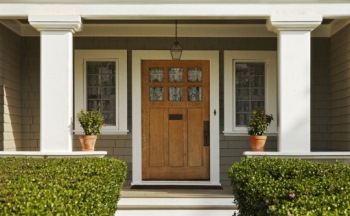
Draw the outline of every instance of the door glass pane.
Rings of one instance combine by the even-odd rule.
[[[113,61],[86,61],[87,87],[87,111],[95,110],[100,111],[105,118],[104,124],[109,125],[116,125],[116,120],[115,116],[116,110],[115,106],[116,102],[116,84],[116,63]]]
[[[182,82],[183,80],[183,69],[181,68],[169,68],[169,82]]]
[[[201,68],[188,68],[188,82],[201,82],[202,80],[202,72]]]
[[[164,78],[164,73],[163,68],[150,68],[150,82],[163,82]]]
[[[235,62],[235,81],[236,87],[235,91],[236,101],[236,126],[246,126],[249,120],[251,111],[256,108],[265,109],[265,62]]]
[[[150,87],[150,101],[162,101],[163,99],[163,88],[161,87]]]
[[[188,87],[188,100],[191,101],[201,101],[202,99],[202,87]]]
[[[182,92],[182,87],[169,87],[169,101],[182,101],[183,91]]]

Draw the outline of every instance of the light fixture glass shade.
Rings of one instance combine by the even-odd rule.
[[[172,59],[175,60],[180,60],[182,53],[183,49],[180,43],[176,40],[172,46],[170,51],[171,53]]]

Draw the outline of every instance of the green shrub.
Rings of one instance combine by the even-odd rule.
[[[126,163],[112,158],[65,158],[55,159],[33,158],[0,158],[0,215],[114,215],[117,209],[117,201],[126,176]]]
[[[350,215],[350,166],[341,163],[331,164],[294,159],[287,159],[260,157],[244,158],[240,161],[234,164],[229,170],[229,177],[230,177],[236,204],[238,204],[240,215],[246,216],[257,215],[282,215],[286,216],[309,215]]]

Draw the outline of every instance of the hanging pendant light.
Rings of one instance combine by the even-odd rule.
[[[175,22],[175,41],[172,46],[170,51],[171,53],[172,59],[175,60],[180,60],[182,53],[183,49],[180,43],[178,42],[177,37],[177,19]]]

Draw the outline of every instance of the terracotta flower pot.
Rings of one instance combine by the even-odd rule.
[[[267,139],[267,136],[250,136],[250,142],[252,150],[253,151],[264,151],[264,147]]]
[[[96,142],[97,136],[95,135],[81,135],[83,136],[79,136],[80,141],[82,148],[83,151],[94,151],[94,147]]]

